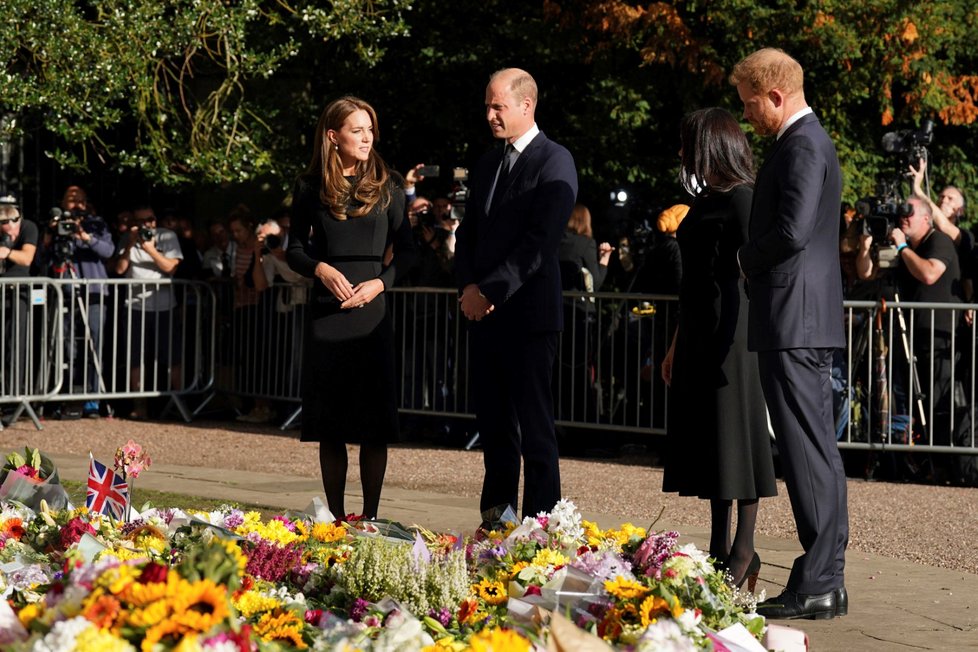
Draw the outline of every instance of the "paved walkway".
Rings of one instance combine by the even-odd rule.
[[[870,651],[916,650],[955,651],[978,650],[978,575],[925,566],[868,554],[850,553],[847,560],[847,586],[850,598],[849,616],[831,621],[783,621],[808,633],[811,651]],[[295,510],[306,508],[313,496],[323,496],[319,478],[284,478],[278,475],[175,465],[154,464],[151,470],[140,477],[137,487]],[[477,519],[478,499],[467,497],[386,487],[381,504],[381,515],[408,525],[416,523],[437,530],[470,531]],[[758,591],[765,589],[771,596],[781,592],[793,559],[801,552],[797,542],[761,536],[755,543],[763,562]],[[88,457],[52,455],[63,479],[82,481],[87,477]],[[685,539],[704,549],[708,546],[708,531],[680,529],[663,519],[658,525],[663,529],[678,529]],[[586,513],[585,517],[605,527],[619,526],[622,519],[605,514]],[[356,506],[362,499],[354,482],[348,486],[349,503]]]

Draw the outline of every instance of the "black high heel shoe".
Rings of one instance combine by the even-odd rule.
[[[748,591],[753,594],[761,567],[761,561],[759,555],[755,552],[742,577],[738,578],[734,578],[731,584],[734,588],[740,589],[746,581]]]

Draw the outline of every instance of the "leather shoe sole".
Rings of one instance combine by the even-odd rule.
[[[786,588],[780,595],[765,601],[757,605],[757,613],[769,619],[810,619],[814,620],[833,619],[837,614],[837,599],[836,590],[821,594],[798,594]]]

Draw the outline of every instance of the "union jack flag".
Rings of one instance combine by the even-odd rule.
[[[90,461],[90,471],[88,476],[86,505],[90,511],[105,514],[118,520],[123,518],[127,502],[128,490],[127,483],[110,469],[96,460],[92,457]]]

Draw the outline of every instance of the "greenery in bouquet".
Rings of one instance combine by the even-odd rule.
[[[42,455],[38,449],[25,448],[23,456],[17,452],[12,452],[5,456],[5,463],[0,473],[0,484],[4,481],[8,473],[13,472],[30,479],[39,481],[45,479],[50,473],[51,468],[43,468],[42,459]]]

